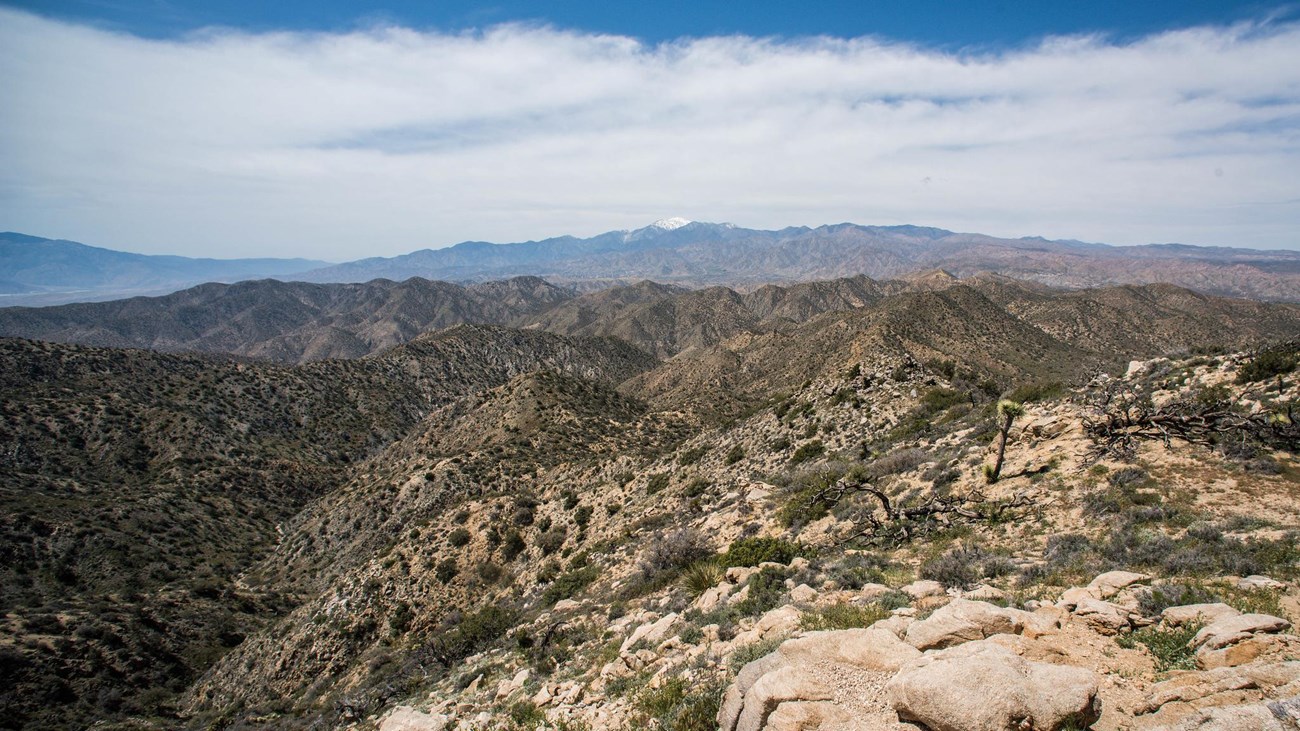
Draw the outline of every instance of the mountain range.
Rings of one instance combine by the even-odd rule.
[[[369,258],[334,265],[299,259],[209,260],[129,254],[18,234],[0,234],[0,300],[16,305],[42,305],[118,298],[135,294],[160,294],[208,281],[226,282],[263,277],[318,283],[359,283],[381,278],[402,281],[413,277],[466,283],[534,276],[584,289],[643,280],[696,288],[719,285],[747,291],[765,284],[842,278],[861,274],[880,280],[940,268],[962,278],[986,271],[1058,287],[1079,288],[1119,284],[1172,283],[1209,294],[1300,302],[1300,251],[1269,251],[1170,244],[1121,247],[1037,238],[1010,239],[917,226],[863,226],[849,223],[768,231],[669,218],[638,230],[608,232],[588,238],[568,236],[511,244],[469,242],[392,257]]]

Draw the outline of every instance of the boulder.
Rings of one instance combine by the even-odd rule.
[[[719,726],[725,731],[766,728],[802,728],[794,724],[797,719],[820,717],[834,729],[827,704],[819,702],[832,700],[834,690],[808,672],[813,667],[836,667],[838,673],[892,673],[920,657],[921,653],[886,630],[868,628],[815,632],[784,642],[776,651],[745,665],[726,691],[717,718]],[[794,706],[778,716],[775,712],[788,706]],[[778,721],[786,726],[774,726]]]
[[[1267,576],[1263,575],[1253,575],[1240,579],[1235,584],[1238,589],[1249,590],[1256,590],[1261,589],[1272,590],[1283,589],[1286,585]]]
[[[942,596],[946,595],[946,589],[942,584],[936,581],[928,580],[918,580],[900,588],[900,591],[910,596],[915,600],[935,596]]]
[[[1134,709],[1140,715],[1155,712],[1167,704],[1176,703],[1196,703],[1200,705],[1212,705],[1215,696],[1253,689],[1268,693],[1300,682],[1300,662],[1257,662],[1238,667],[1222,667],[1201,672],[1186,672],[1177,674],[1164,681],[1156,683],[1150,688],[1144,701]]]
[[[1287,620],[1269,615],[1252,613],[1226,617],[1203,628],[1196,634],[1190,644],[1193,648],[1204,648],[1210,650],[1216,650],[1247,639],[1252,635],[1258,633],[1275,633],[1289,628],[1291,624]]]
[[[780,704],[789,701],[812,701],[829,700],[833,698],[832,690],[806,670],[796,665],[784,665],[761,676],[745,694],[743,707],[735,726],[735,731],[762,731],[769,716]]]
[[[1173,731],[1294,731],[1300,727],[1300,698],[1268,703],[1226,706],[1198,710],[1175,727]]]
[[[662,640],[673,626],[679,619],[679,615],[672,613],[660,618],[656,621],[638,626],[624,641],[620,647],[620,653],[626,652],[634,645],[643,640],[649,644],[654,644]]]
[[[1203,603],[1170,607],[1163,610],[1161,614],[1161,620],[1166,624],[1173,626],[1181,626],[1194,623],[1211,624],[1221,619],[1241,615],[1239,611],[1223,603]]]
[[[1084,621],[1096,632],[1106,635],[1114,635],[1131,628],[1134,615],[1130,610],[1119,605],[1097,599],[1080,599],[1073,611],[1074,616]]]
[[[923,656],[906,667],[887,684],[893,706],[901,720],[922,724],[933,731],[1004,731],[1008,729],[1059,729],[1070,719],[1084,728],[1096,721],[1100,714],[1097,676],[1088,669],[1028,661],[995,642],[985,640],[972,642]]]
[[[707,590],[696,599],[692,606],[704,613],[710,612],[717,608],[722,601],[728,597],[735,588],[735,586],[724,581],[720,583],[716,586]]]
[[[1100,590],[1088,587],[1076,587],[1065,590],[1057,604],[1067,609],[1073,611],[1081,601],[1088,600],[1096,600],[1101,599]]]
[[[859,590],[859,595],[856,601],[860,600],[861,602],[866,603],[873,601],[883,595],[888,593],[893,590],[884,584],[874,583],[869,583],[862,586]]]
[[[449,727],[452,722],[451,718],[442,714],[433,714],[415,709],[409,706],[398,706],[380,721],[378,727],[379,731],[443,731]]]
[[[1004,600],[1006,596],[1005,592],[995,587],[982,584],[973,589],[962,593],[962,598],[974,601],[995,601]]]
[[[791,590],[791,597],[793,601],[801,603],[809,603],[815,601],[818,596],[818,592],[814,589],[806,584],[800,584]]]
[[[1152,579],[1149,575],[1125,571],[1111,571],[1098,575],[1089,583],[1088,588],[1097,590],[1099,599],[1109,599],[1123,589],[1133,585],[1148,582]]]
[[[840,706],[828,701],[800,701],[781,703],[768,717],[763,731],[807,731],[812,728],[821,731],[850,728],[854,720],[851,714]]]
[[[909,644],[921,650],[943,648],[999,634],[1018,634],[1024,630],[1026,612],[999,607],[983,602],[956,599],[937,610],[926,619],[912,623],[907,629],[906,639]]]

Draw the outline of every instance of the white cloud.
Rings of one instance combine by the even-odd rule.
[[[997,53],[946,53],[874,40],[709,38],[648,47],[631,39],[517,25],[455,36],[387,27],[342,34],[206,32],[175,41],[146,40],[0,8],[0,228],[138,250],[223,256],[297,255],[345,259],[477,239],[507,241],[639,226],[669,215],[762,227],[839,222],[924,224],[1010,236],[1037,234],[1121,243],[1157,241],[1300,248],[1300,26],[1292,24],[1189,29],[1117,45],[1102,38],[1051,38],[1035,47]]]

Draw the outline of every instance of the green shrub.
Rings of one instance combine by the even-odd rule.
[[[745,567],[756,566],[764,562],[787,564],[796,557],[803,555],[804,549],[798,544],[775,537],[750,537],[734,540],[726,552],[719,557],[721,564],[726,567],[740,566]]]
[[[470,532],[466,529],[462,527],[454,530],[449,534],[448,539],[449,543],[454,547],[462,547],[469,543],[471,536]]]
[[[435,577],[442,583],[446,584],[457,575],[459,571],[455,558],[449,558],[441,561],[435,566]]]
[[[561,575],[543,592],[542,599],[543,604],[549,607],[562,600],[571,598],[595,581],[599,574],[598,568],[592,564],[582,568],[571,570]]]
[[[872,603],[865,606],[860,606],[849,604],[835,604],[819,608],[802,616],[801,621],[801,628],[807,631],[834,630],[864,628],[890,616],[890,612],[878,604]]]
[[[824,454],[825,450],[824,444],[819,440],[813,440],[798,447],[789,460],[791,465],[797,465]]]
[[[734,444],[724,457],[724,464],[728,466],[734,465],[744,459],[746,455],[744,448],[739,444]]]
[[[692,597],[697,597],[718,585],[725,576],[725,570],[716,559],[698,561],[687,568],[682,574],[682,585]]]
[[[658,473],[653,475],[647,480],[646,492],[649,496],[657,493],[668,487],[671,477],[666,473]]]
[[[754,616],[762,614],[778,606],[786,593],[784,581],[786,577],[786,572],[778,569],[767,567],[751,577],[747,583],[748,589],[747,597],[734,605],[737,611],[743,616]]]
[[[1300,341],[1293,341],[1269,347],[1258,352],[1252,360],[1241,367],[1236,380],[1238,384],[1243,384],[1262,381],[1294,371],[1300,361]]]
[[[450,667],[467,657],[483,650],[499,641],[518,621],[518,614],[511,609],[494,605],[484,607],[463,617],[448,630],[437,634],[427,649],[432,656],[445,667]]]
[[[677,462],[679,466],[688,466],[697,462],[708,453],[709,447],[705,445],[701,445],[687,450],[679,455]]]
[[[1117,644],[1127,649],[1133,649],[1138,644],[1143,644],[1148,648],[1156,661],[1156,671],[1163,672],[1174,670],[1196,670],[1195,651],[1188,645],[1200,629],[1202,625],[1194,623],[1179,627],[1166,629],[1155,626],[1144,628],[1127,635],[1122,635],[1117,638]]]

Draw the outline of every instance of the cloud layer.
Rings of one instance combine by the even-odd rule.
[[[0,8],[0,228],[144,251],[216,256],[299,255],[342,260],[477,239],[507,241],[635,227],[668,215],[762,227],[839,222],[924,224],[1010,236],[1033,235],[1124,243],[1159,241],[1300,249],[1300,25],[1274,24],[1188,29],[1117,45],[1101,38],[1051,38],[1031,48],[997,52],[946,53],[876,40],[707,38],[649,47],[632,39],[516,25],[456,36],[385,27],[343,34],[209,32],[173,41],[146,40]]]

